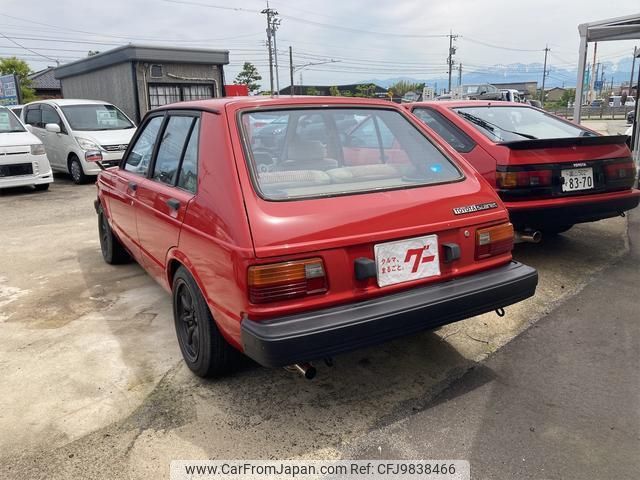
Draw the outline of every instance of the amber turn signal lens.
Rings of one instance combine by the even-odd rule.
[[[485,228],[476,230],[476,260],[509,252],[512,250],[514,241],[514,232],[512,223],[507,223]]]
[[[327,290],[326,276],[322,259],[317,258],[280,263],[276,264],[253,266],[248,269],[248,280],[249,298],[252,303],[262,303],[301,297],[312,294],[322,293]]]

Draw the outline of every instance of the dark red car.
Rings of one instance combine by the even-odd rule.
[[[103,257],[111,264],[134,258],[172,295],[177,336],[186,363],[199,376],[227,372],[236,349],[266,366],[300,365],[309,360],[327,358],[335,354],[459,320],[514,303],[535,294],[537,271],[510,259],[514,233],[506,211],[490,185],[448,146],[432,139],[407,111],[386,101],[319,97],[269,98],[244,97],[175,104],[151,111],[144,119],[119,166],[100,173],[96,206]]]
[[[453,101],[449,102],[424,102],[411,104],[407,107],[430,128],[439,135],[457,151],[493,185],[509,211],[511,220],[516,230],[524,233],[523,238],[538,241],[541,233],[559,233],[567,230],[577,223],[588,222],[616,216],[637,206],[640,199],[640,191],[632,188],[636,177],[636,168],[623,136],[604,136],[533,107],[519,103],[476,101]]]

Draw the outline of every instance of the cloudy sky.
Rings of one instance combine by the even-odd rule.
[[[542,62],[546,43],[551,48],[550,63],[559,69],[576,64],[578,43],[577,24],[585,22],[640,12],[639,0],[544,0],[525,2],[513,0],[451,0],[437,1],[399,0],[385,2],[373,0],[272,0],[269,5],[280,13],[281,24],[277,34],[281,87],[288,84],[288,47],[293,46],[296,84],[302,75],[305,84],[340,84],[374,78],[407,76],[425,79],[444,76],[449,32],[458,33],[456,61],[463,63],[463,71],[482,70],[497,64]],[[265,42],[265,17],[259,13],[267,4],[260,0],[239,0],[232,2],[217,0],[118,0],[100,1],[74,0],[4,0],[0,15],[0,57],[15,55],[28,61],[34,70],[59,62],[64,63],[83,57],[90,50],[106,50],[126,43],[159,44],[192,47],[229,49],[231,64],[225,72],[229,83],[245,60],[257,65],[266,87],[268,80],[268,63]],[[600,61],[617,61],[631,56],[633,42],[600,43],[598,50]]]

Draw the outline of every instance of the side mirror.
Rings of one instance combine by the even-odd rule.
[[[29,124],[25,124],[25,127],[28,132],[33,133],[33,130],[31,125]]]
[[[59,125],[54,123],[47,123],[45,126],[46,131],[53,133],[60,133],[61,131],[61,129]]]

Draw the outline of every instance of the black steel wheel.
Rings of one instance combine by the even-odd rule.
[[[84,172],[83,168],[79,159],[73,154],[69,162],[69,172],[75,184],[85,184],[88,180],[88,176]]]
[[[236,352],[226,341],[218,329],[204,298],[196,282],[184,267],[179,267],[174,276],[172,287],[174,322],[178,341],[185,363],[195,374],[201,377],[214,377],[224,375],[232,369]]]
[[[119,240],[114,234],[109,224],[108,219],[103,209],[102,204],[98,208],[98,226],[99,238],[102,256],[106,263],[111,264],[121,264],[131,261],[131,257]]]

